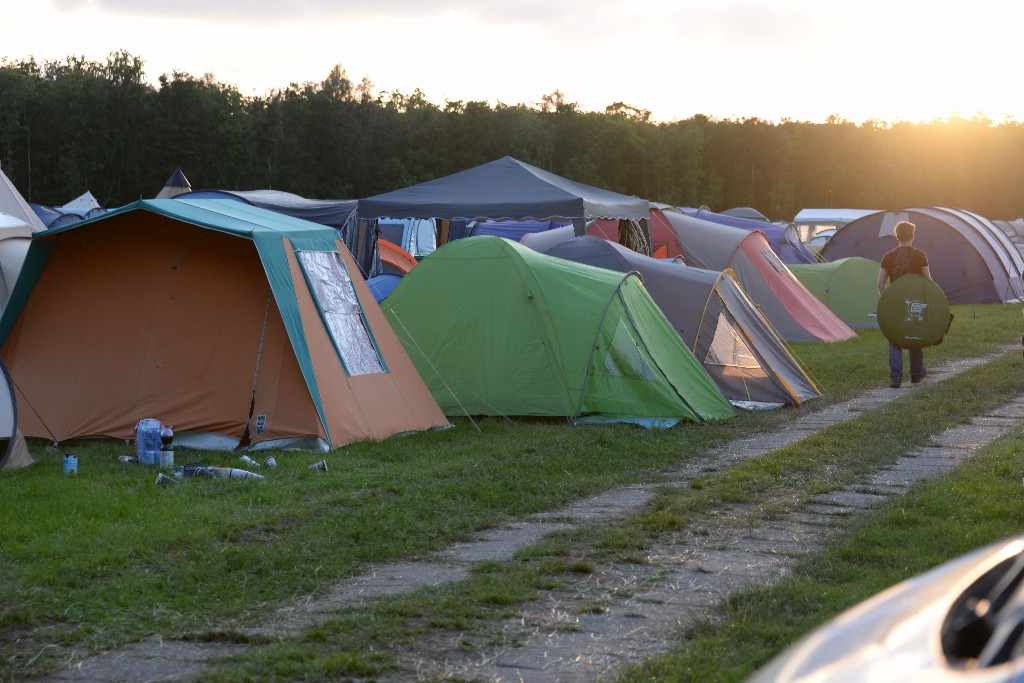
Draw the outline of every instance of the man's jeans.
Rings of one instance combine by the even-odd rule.
[[[890,376],[891,383],[901,383],[903,378],[903,350],[889,343],[889,354]],[[912,380],[922,378],[925,374],[925,369],[923,355],[923,349],[909,349],[910,373]]]

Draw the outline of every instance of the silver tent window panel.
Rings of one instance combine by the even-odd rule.
[[[313,295],[316,300],[338,353],[349,376],[385,372],[381,359],[366,327],[360,304],[356,296],[352,282],[338,252],[301,251],[299,257]]]
[[[760,363],[754,356],[747,345],[724,315],[720,313],[713,340],[704,360],[704,365],[715,365],[733,369],[738,376],[751,376],[764,374]]]

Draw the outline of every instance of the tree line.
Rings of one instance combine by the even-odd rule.
[[[365,197],[435,178],[508,155],[576,181],[676,206],[754,207],[772,219],[791,219],[802,207],[892,209],[938,205],[970,210],[993,219],[1013,219],[1024,215],[1024,125],[1011,119],[999,123],[982,117],[945,119],[924,123],[874,121],[856,124],[834,116],[824,123],[749,118],[721,120],[701,115],[673,122],[654,122],[648,110],[617,101],[601,112],[584,111],[559,90],[542,96],[539,102],[510,104],[465,101],[430,102],[422,92],[375,92],[371,81],[353,82],[339,65],[321,82],[296,84],[258,96],[242,96],[235,86],[177,71],[160,76],[157,87],[145,82],[144,60],[121,50],[101,63],[74,56],[58,61],[0,59],[0,167],[30,202],[59,206],[88,190],[108,209],[155,195],[178,166],[196,189],[279,189],[310,198],[350,199]]]

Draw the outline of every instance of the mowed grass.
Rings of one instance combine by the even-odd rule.
[[[745,414],[726,422],[648,431],[624,425],[575,427],[553,420],[456,419],[452,429],[374,442],[360,442],[328,455],[329,472],[310,471],[319,454],[277,452],[278,469],[261,469],[267,480],[186,480],[177,486],[155,486],[156,469],[117,462],[116,455],[131,452],[129,443],[30,445],[40,464],[0,476],[0,562],[6,578],[0,585],[0,680],[19,680],[95,651],[157,633],[167,637],[225,633],[234,623],[257,622],[292,597],[316,592],[373,564],[421,555],[519,515],[557,507],[604,488],[637,481],[658,481],[666,469],[729,439],[790,420],[796,411],[814,410],[866,387],[883,386],[887,380],[885,343],[878,331],[862,331],[857,339],[833,345],[801,344],[793,347],[827,397],[799,408]],[[394,632],[403,632],[402,609],[371,627],[356,622],[306,636],[324,647],[267,656],[283,679],[315,677],[321,669],[339,676],[371,675],[388,661],[359,655],[366,638],[386,643]],[[930,366],[952,358],[981,355],[1019,339],[1022,319],[1020,306],[953,307],[958,319],[944,343],[925,352]],[[681,524],[686,506],[710,505],[731,495],[756,495],[759,488],[747,485],[790,470],[775,463],[763,471],[729,470],[695,490],[704,502],[660,502],[662,511],[682,504],[679,511],[636,521],[628,534],[632,546],[644,541],[636,534],[655,534],[666,516]],[[936,404],[934,421],[870,425],[828,435],[814,447],[837,458],[857,435],[894,428],[911,443],[942,420],[954,402],[963,415],[975,406],[944,395]],[[499,573],[491,586],[468,600],[455,589],[450,603],[475,614],[478,603],[506,610],[548,580],[535,573],[519,582]],[[1019,365],[1005,358],[993,377],[1002,388],[994,392],[965,383],[965,388],[990,400],[1024,388],[1014,373]],[[240,466],[236,454],[177,451],[176,461]],[[809,464],[798,485],[816,489],[833,485]],[[79,475],[63,476],[61,469],[64,451],[79,455]],[[457,623],[461,617],[437,614],[438,625]],[[586,570],[586,558],[574,560],[569,569]],[[929,393],[915,392],[924,412]]]

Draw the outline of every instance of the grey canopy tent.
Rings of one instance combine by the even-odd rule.
[[[442,221],[438,228],[439,245],[461,236],[452,227],[453,222],[486,219],[490,220],[561,219],[571,220],[577,235],[585,235],[587,222],[596,219],[617,219],[621,221],[635,221],[642,226],[643,235],[637,238],[646,244],[639,245],[646,254],[650,251],[649,217],[650,209],[648,201],[570,180],[508,156],[446,176],[401,189],[359,200],[358,217],[365,222],[386,218],[418,218]]]

